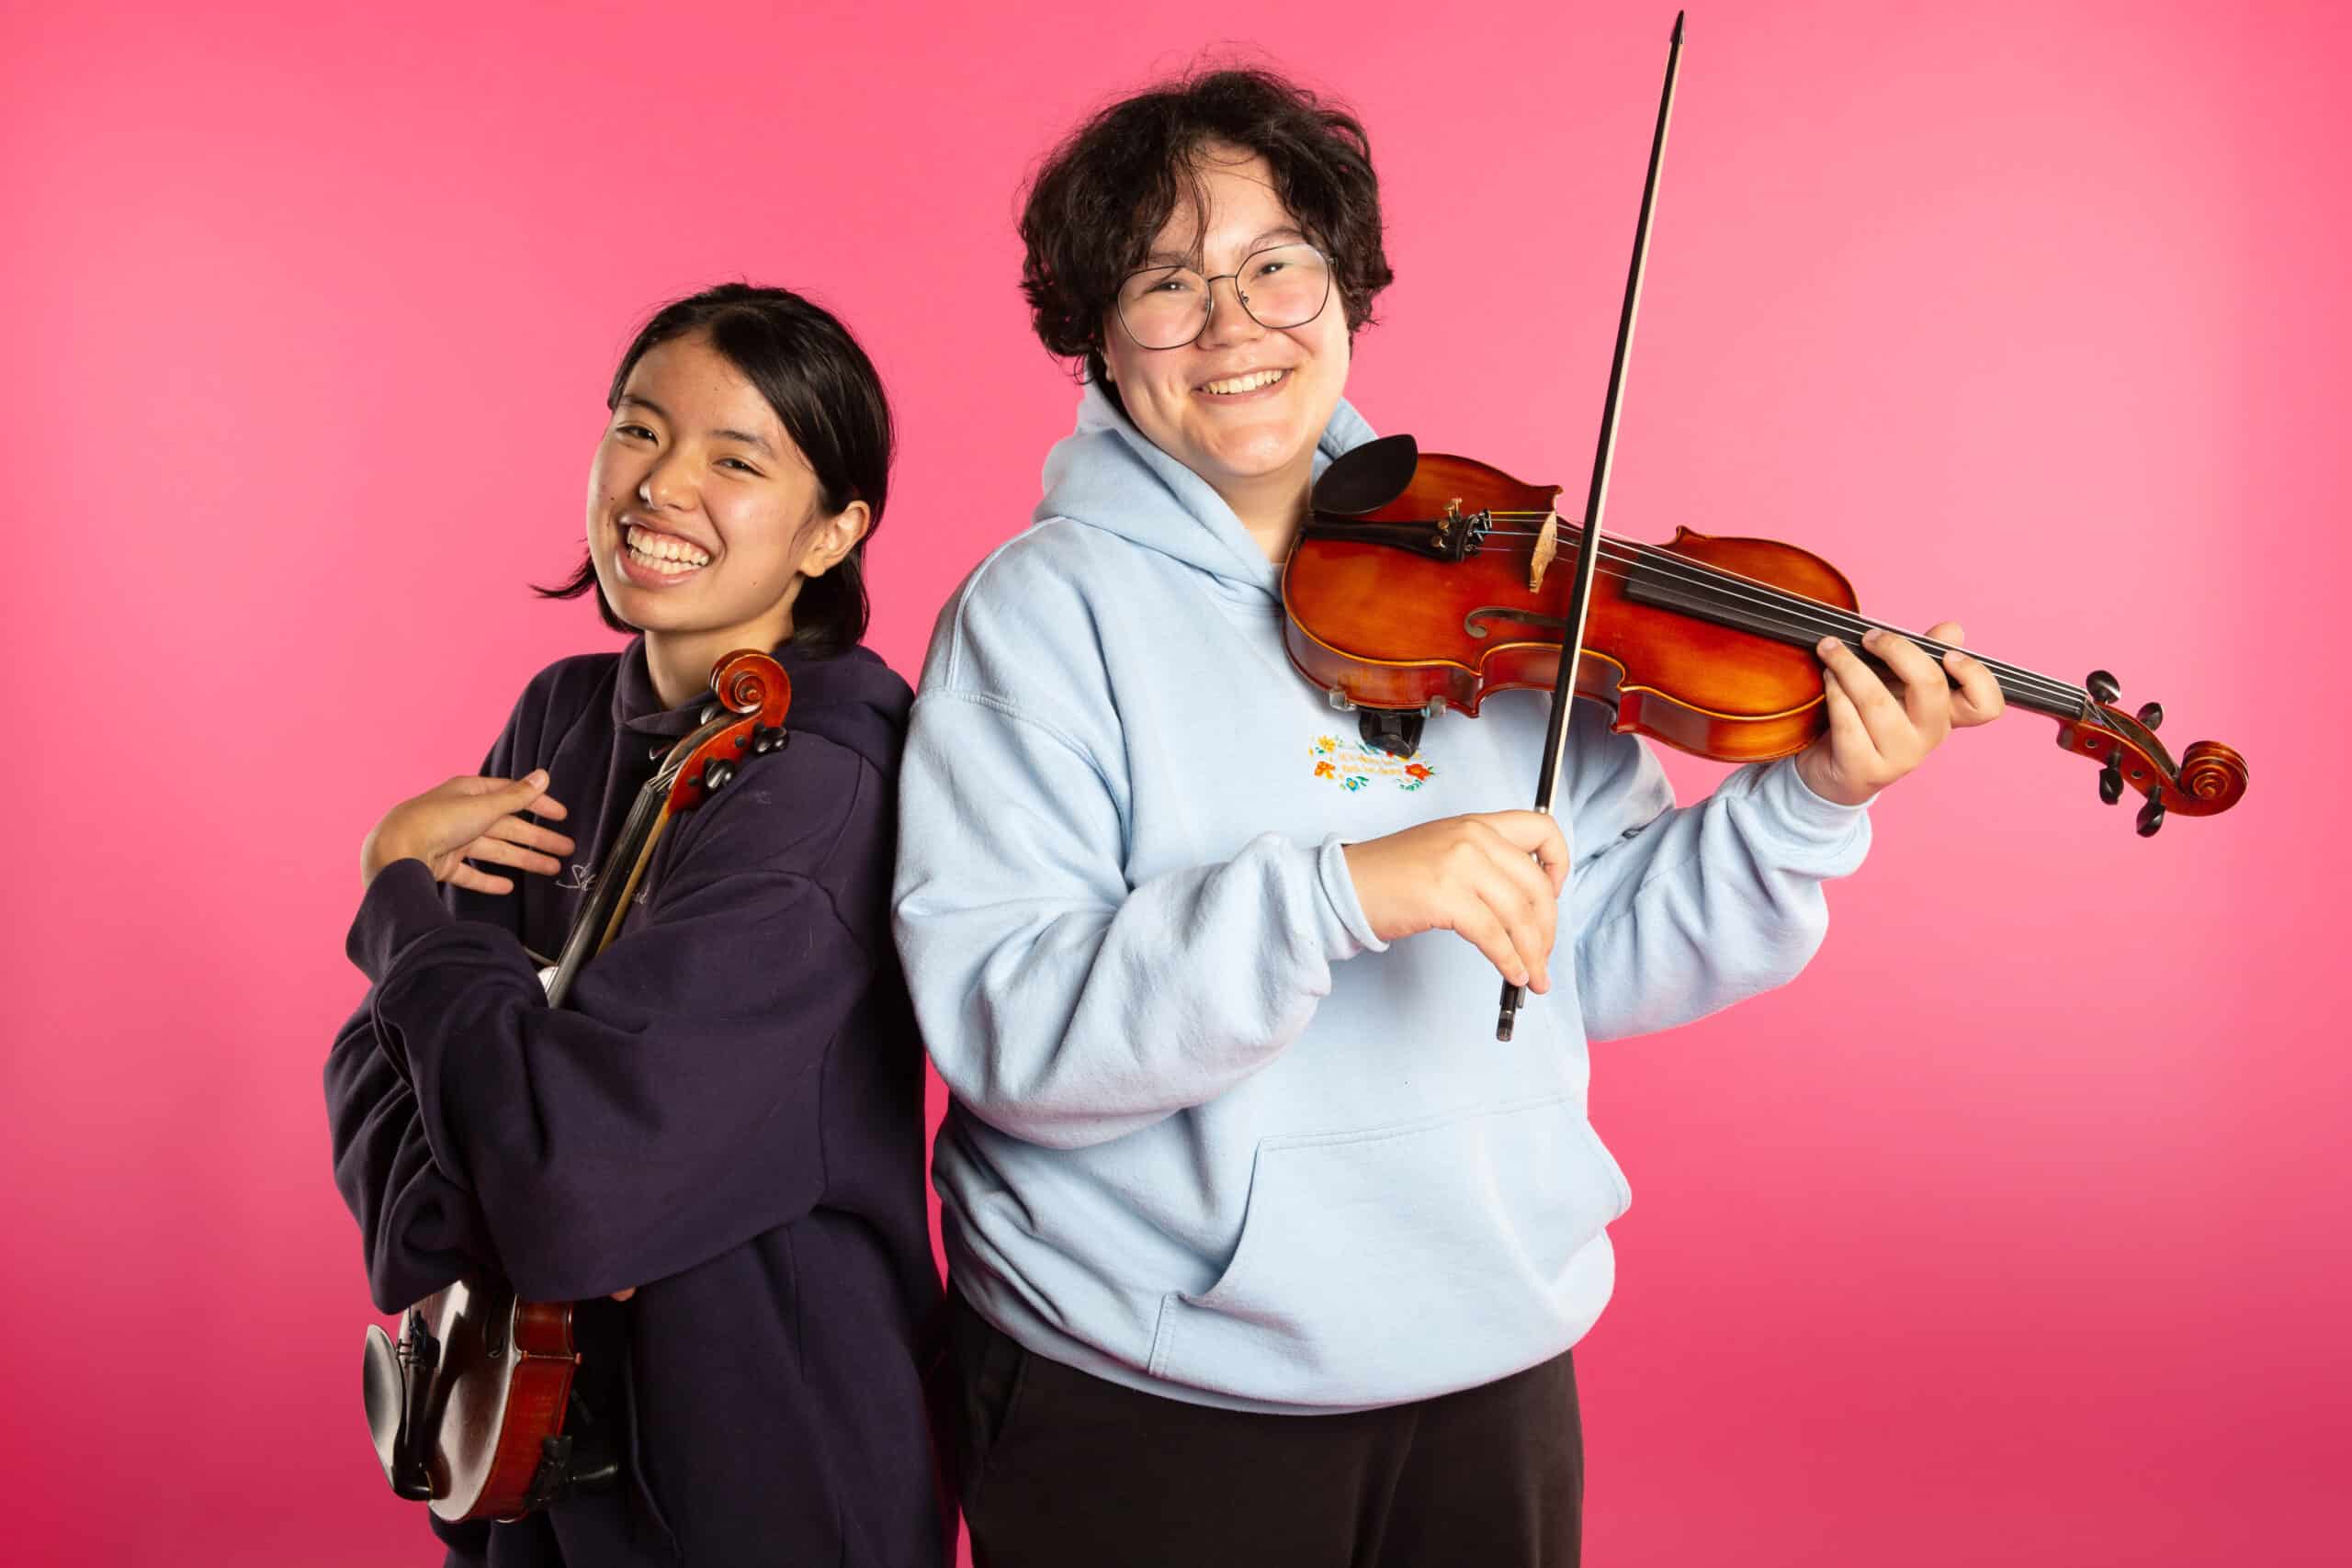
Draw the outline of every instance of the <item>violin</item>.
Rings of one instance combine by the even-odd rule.
[[[1562,775],[1572,697],[1602,702],[1615,732],[1638,732],[1697,755],[1740,763],[1793,754],[1828,728],[1826,691],[1813,649],[1836,636],[1887,680],[1893,672],[1859,645],[1876,623],[1859,616],[1851,586],[1828,561],[1792,545],[1680,531],[1662,547],[1607,536],[1602,525],[1623,391],[1684,41],[1685,15],[1677,13],[1583,518],[1561,519],[1557,486],[1530,486],[1473,458],[1421,454],[1409,435],[1366,443],[1337,458],[1317,479],[1283,574],[1286,647],[1294,664],[1341,709],[1360,708],[1366,744],[1403,755],[1416,749],[1423,719],[1448,705],[1473,716],[1492,690],[1547,686],[1554,694],[1533,809],[1549,812]],[[2055,717],[2061,749],[2100,761],[2099,796],[2111,806],[2129,788],[2143,796],[2136,828],[2151,837],[2172,811],[2198,817],[2224,811],[2244,795],[2248,771],[2238,752],[2215,741],[2194,742],[2177,763],[2154,738],[2163,709],[2153,702],[2128,716],[2113,706],[2120,688],[2103,670],[2078,687],[1985,660],[2008,701]],[[1523,988],[1504,981],[1496,1037],[1510,1040]],[[1555,582],[1550,570],[1564,542],[1574,545],[1574,567]],[[1947,646],[1887,626],[1939,660]]]
[[[560,1497],[600,1490],[616,1481],[619,1460],[594,1412],[583,1407],[574,1385],[582,1360],[574,1334],[576,1303],[522,1301],[501,1277],[483,1275],[462,1279],[407,1310],[397,1342],[376,1324],[367,1329],[363,1363],[363,1400],[377,1456],[396,1495],[427,1502],[435,1515],[448,1521],[517,1518]],[[780,750],[789,740],[784,724],[791,698],[790,678],[768,653],[739,649],[718,660],[709,682],[717,703],[672,750],[638,795],[606,862],[623,874],[602,876],[571,927],[560,963],[541,974],[549,1007],[560,1007],[579,970],[617,935],[667,826],[728,784],[747,758]],[[589,1430],[566,1430],[569,1416]]]
[[[1395,750],[1428,715],[1451,707],[1473,716],[1494,691],[1555,686],[1566,627],[1562,587],[1585,531],[1557,513],[1558,486],[1529,485],[1474,458],[1419,452],[1413,436],[1397,434],[1351,449],[1325,470],[1283,574],[1286,644],[1293,664],[1339,706],[1363,709],[1367,741]],[[1600,537],[1573,694],[1605,706],[1614,731],[1639,733],[1693,755],[1733,763],[1767,761],[1800,751],[1828,727],[1822,668],[1813,650],[1824,637],[1838,637],[1892,682],[1892,671],[1860,647],[1863,633],[1883,624],[1861,615],[1847,577],[1815,553],[1768,539],[1707,536],[1682,528],[1664,546]],[[2142,797],[2137,830],[2153,836],[2170,814],[2210,816],[2233,807],[2246,789],[2247,766],[2237,751],[2214,740],[2195,741],[2176,760],[2155,736],[2165,714],[2156,702],[2122,713],[2115,677],[2096,670],[2078,686],[1980,655],[2009,704],[2054,718],[2060,749],[2100,762],[2099,798]],[[1948,645],[1892,627],[1939,660]]]

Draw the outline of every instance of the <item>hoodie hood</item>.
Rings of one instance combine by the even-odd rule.
[[[833,656],[816,655],[787,643],[772,651],[791,682],[792,694],[786,728],[806,730],[854,750],[886,775],[894,775],[913,697],[909,685],[875,653],[861,646]],[[616,722],[632,730],[675,739],[692,731],[710,700],[706,693],[678,708],[663,710],[650,679],[641,635],[623,652],[615,693]]]
[[[1266,558],[1257,542],[1207,481],[1146,438],[1094,382],[1082,389],[1075,432],[1052,447],[1043,468],[1044,495],[1033,520],[1065,518],[1105,530],[1232,584],[1275,593],[1281,567]],[[1374,431],[1345,399],[1340,400],[1317,445],[1313,468],[1317,477],[1340,455],[1374,438]]]

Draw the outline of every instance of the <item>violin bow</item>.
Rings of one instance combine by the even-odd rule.
[[[1602,525],[1604,505],[1611,468],[1624,373],[1640,299],[1657,192],[1673,104],[1683,38],[1684,14],[1679,11],[1673,30],[1592,473],[1569,603],[1534,808],[1551,814],[1565,760],[1565,749]],[[1496,1034],[1499,1042],[1511,1041],[1523,987],[1507,980],[1503,983]]]

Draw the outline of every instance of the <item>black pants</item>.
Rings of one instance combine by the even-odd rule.
[[[1490,1384],[1410,1404],[1346,1415],[1258,1415],[1201,1406],[1136,1392],[1026,1351],[984,1321],[952,1290],[950,1331],[957,1383],[952,1446],[977,1568],[1408,1568],[1470,1563],[1484,1568],[1574,1568],[1579,1554],[1584,1463],[1570,1354]]]

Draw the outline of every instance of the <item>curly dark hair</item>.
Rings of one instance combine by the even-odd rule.
[[[1206,218],[1196,155],[1208,143],[1225,143],[1262,156],[1273,175],[1274,192],[1311,241],[1329,257],[1351,334],[1373,321],[1372,300],[1394,277],[1384,251],[1378,187],[1367,136],[1352,114],[1267,70],[1226,68],[1187,75],[1116,102],[1089,118],[1050,153],[1030,185],[1018,229],[1026,247],[1022,280],[1036,334],[1049,354],[1080,363],[1083,374],[1118,401],[1105,376],[1102,328],[1123,278],[1143,263],[1152,241],[1181,201]]]
[[[895,440],[891,412],[879,376],[856,339],[833,314],[791,290],[728,282],[662,306],[638,332],[614,372],[605,399],[608,410],[616,408],[631,372],[648,351],[671,340],[699,333],[761,392],[818,478],[820,508],[830,516],[863,499],[871,513],[867,533],[831,570],[804,582],[793,610],[792,645],[830,656],[862,642],[871,608],[864,579],[864,552],[885,513]],[[615,614],[596,580],[592,556],[560,584],[533,589],[544,598],[571,598],[593,592],[604,622],[623,634],[636,629]]]

